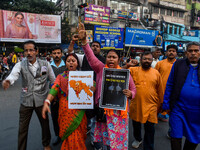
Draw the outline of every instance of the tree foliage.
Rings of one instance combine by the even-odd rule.
[[[61,10],[55,6],[55,3],[49,1],[43,0],[0,0],[0,9],[7,10],[17,11],[33,13],[48,14],[56,14],[56,13]]]

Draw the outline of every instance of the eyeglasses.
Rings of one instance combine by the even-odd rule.
[[[24,52],[33,52],[37,50],[34,49],[25,49]]]

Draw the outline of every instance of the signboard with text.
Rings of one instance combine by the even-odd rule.
[[[127,99],[123,92],[124,89],[128,89],[129,85],[129,70],[127,69],[118,69],[104,68],[103,73],[103,78],[101,91],[100,104],[99,106],[102,108],[106,108],[118,110],[125,110],[126,108],[127,103]]]
[[[4,10],[0,10],[0,41],[13,42],[23,42],[29,39],[33,40],[38,43],[61,43],[61,19],[59,15],[49,15],[28,13],[11,11]]]
[[[159,32],[155,30],[150,30],[140,29],[130,28],[126,28],[125,44],[126,46],[130,46],[141,47],[139,46],[148,47],[152,47],[156,46],[156,44],[155,40],[158,35]],[[162,46],[163,42],[161,45]]]
[[[110,7],[105,7],[91,4],[90,3],[88,7],[85,7],[85,19],[84,23],[94,24],[99,25],[109,25],[110,21]]]
[[[99,26],[95,25],[94,32],[94,41],[96,41],[100,42],[102,50],[103,49],[110,49],[123,50],[124,28],[109,27],[103,26]]]
[[[139,20],[138,14],[134,12],[129,12],[128,17],[129,20]],[[127,11],[118,11],[118,18],[122,19],[126,19],[127,17]]]

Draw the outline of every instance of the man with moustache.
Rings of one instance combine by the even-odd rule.
[[[30,40],[31,41],[28,41],[24,42],[24,54],[27,58],[23,60],[15,65],[12,71],[8,77],[3,81],[2,85],[5,90],[9,88],[19,77],[20,73],[22,77],[21,105],[19,113],[20,113],[19,123],[18,142],[18,150],[26,150],[27,142],[27,138],[29,125],[33,111],[35,111],[40,122],[42,130],[42,143],[44,147],[45,150],[49,150],[51,149],[50,144],[51,136],[49,128],[49,120],[47,119],[43,119],[42,114],[42,109],[44,101],[47,96],[49,89],[49,85],[47,79],[48,77],[53,84],[54,80],[55,80],[55,76],[53,71],[49,63],[46,61],[41,60],[36,58],[38,51],[35,42]]]
[[[163,93],[163,88],[162,79],[159,72],[151,67],[151,64],[153,60],[153,56],[152,56],[151,52],[147,51],[142,54],[140,62],[141,62],[141,66],[135,67],[130,67],[130,72],[136,86],[136,90],[137,92],[135,97],[133,101],[131,101],[130,106],[130,118],[132,119],[133,129],[133,133],[135,140],[132,144],[133,149],[134,148],[138,148],[142,142],[141,131],[141,124],[144,124],[144,129],[145,131],[143,149],[146,150],[152,150],[154,149],[154,145],[155,123],[158,123],[157,115],[157,111],[161,104],[163,99],[164,91]]]
[[[197,146],[200,141],[200,120],[199,122],[200,111],[200,59],[199,61],[200,55],[200,44],[197,42],[191,42],[187,44],[186,52],[187,58],[180,59],[175,62],[172,67],[167,83],[164,98],[163,106],[163,110],[170,110],[170,114],[169,121],[171,129],[170,133],[171,139],[171,150],[182,150],[182,135],[186,138],[183,150],[195,150]]]
[[[51,66],[53,70],[56,77],[61,73],[63,73],[66,69],[65,62],[61,59],[62,57],[62,49],[58,46],[54,46],[56,47],[52,47],[52,53],[53,61],[51,62]],[[51,102],[51,115],[52,117],[54,130],[56,137],[53,142],[53,145],[55,145],[59,144],[61,140],[59,136],[59,132],[58,117],[59,101],[59,100],[57,97],[53,102],[52,104]]]
[[[159,58],[161,54],[161,49],[160,49],[157,47],[153,47],[152,50],[153,60],[151,66],[153,68],[155,68],[156,64],[159,62]]]
[[[167,55],[167,59],[165,59],[161,61],[160,61],[156,64],[155,68],[160,74],[162,78],[163,88],[165,91],[167,81],[173,64],[176,60],[176,59],[178,48],[176,45],[169,45],[168,44],[166,53]],[[169,116],[168,115],[166,111],[165,111],[161,113],[159,113],[158,118],[159,120],[164,121],[168,121]]]

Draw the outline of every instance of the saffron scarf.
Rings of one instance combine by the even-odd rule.
[[[119,110],[120,112],[120,116],[123,118],[127,118],[128,114],[128,98],[126,104],[126,109],[124,110]],[[104,108],[105,112],[104,110],[104,114],[109,115],[107,116],[112,116],[114,113],[114,109],[112,109]],[[116,66],[118,67],[113,69],[120,69],[122,68],[118,65]],[[105,67],[105,68],[109,68],[106,64]]]

